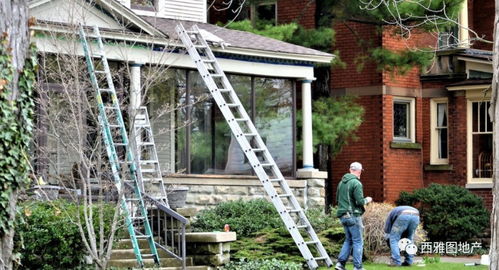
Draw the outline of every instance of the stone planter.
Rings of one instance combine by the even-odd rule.
[[[167,197],[170,208],[175,209],[184,207],[186,202],[187,193],[189,189],[188,187],[175,187],[173,188],[168,190],[167,193]]]

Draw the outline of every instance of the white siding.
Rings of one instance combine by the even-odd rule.
[[[206,8],[206,0],[164,0],[164,7],[160,15],[162,17],[173,19],[182,20],[194,21],[199,22],[206,23],[207,19]]]

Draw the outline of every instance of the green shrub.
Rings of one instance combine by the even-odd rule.
[[[418,189],[411,193],[402,192],[397,202],[398,205],[409,205],[416,206],[420,211],[424,227],[424,229],[428,232],[428,236],[431,241],[466,241],[471,239],[480,235],[489,222],[489,213],[485,208],[481,198],[462,187],[451,185],[446,185],[432,184],[426,188]]]
[[[251,236],[254,233],[267,227],[274,228],[282,226],[283,224],[277,212],[271,203],[263,199],[255,199],[257,200],[245,201],[240,200],[229,202],[224,202],[213,208],[207,209],[200,211],[192,225],[193,231],[222,231],[225,224],[229,224],[232,231],[235,231],[239,237]]]
[[[221,269],[228,270],[301,270],[302,268],[300,264],[292,262],[287,262],[280,260],[275,259],[263,260],[250,260],[242,259],[236,262],[230,262]]]
[[[52,201],[48,202],[44,201],[32,202],[32,201],[20,205],[19,219],[24,220],[16,225],[15,248],[15,252],[20,253],[20,269],[74,269],[82,264],[85,253],[85,248],[79,231],[76,223],[78,214],[82,215],[82,208],[72,203],[65,201]],[[104,205],[104,233],[109,234],[111,222],[114,212],[114,205]],[[98,228],[97,225],[99,221],[97,208],[94,212],[94,228]]]

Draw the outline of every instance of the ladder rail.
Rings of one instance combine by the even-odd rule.
[[[204,38],[199,33],[199,29],[195,24],[192,28],[192,31],[187,32],[181,24],[176,26],[176,31],[194,62],[208,89],[226,120],[232,132],[249,161],[252,167],[263,185],[266,192],[270,197],[279,214],[310,268],[314,269],[318,267],[317,260],[325,260],[327,265],[331,266],[332,262],[296,198],[289,187],[275,161],[271,155],[248,114],[242,105],[238,97]],[[278,183],[287,196],[288,202],[294,208],[288,209],[277,192],[268,174],[262,164],[262,162],[271,167],[271,172],[275,179],[280,179]],[[236,112],[245,123],[256,144],[255,149],[252,146],[235,117],[230,107],[235,107]],[[214,76],[222,79],[221,83],[225,92],[229,92],[229,97],[232,104],[229,106],[222,93],[219,86],[214,80]],[[293,219],[290,213],[298,213],[299,220],[305,222],[305,226],[298,226]],[[309,236],[313,241],[305,241],[298,228],[306,228]],[[308,246],[309,243],[315,244],[316,250],[320,253],[319,257],[314,257]],[[188,33],[193,33],[198,35],[197,41],[202,43],[199,45],[194,45]],[[254,149],[263,150],[263,162],[258,157]],[[203,49],[204,59],[200,56],[198,49]],[[205,63],[211,64],[211,73]]]
[[[85,32],[82,25],[80,23],[80,35],[84,53],[91,82],[93,87],[96,91],[96,99],[99,111],[98,118],[100,123],[104,141],[111,166],[112,173],[115,185],[120,195],[120,206],[125,215],[126,226],[131,238],[134,251],[138,264],[143,268],[143,257],[138,244],[136,233],[128,206],[126,197],[122,187],[123,183],[120,175],[121,169],[120,160],[118,156],[106,111],[106,107],[103,102],[101,92],[96,75],[96,71],[93,62],[90,49]],[[120,144],[125,146],[126,161],[132,161],[129,165],[130,176],[134,182],[134,186],[135,190],[134,195],[138,200],[141,213],[144,218],[144,227],[149,245],[155,262],[159,265],[159,256],[152,235],[152,231],[147,216],[147,210],[145,209],[140,187],[136,175],[136,165],[134,162],[133,153],[130,151],[128,138],[120,108],[119,102],[117,98],[108,63],[104,51],[104,46],[97,26],[94,26],[94,32],[100,53],[101,63],[103,65],[108,87],[105,91],[110,93],[113,106],[116,110],[116,118],[120,131],[122,141]]]

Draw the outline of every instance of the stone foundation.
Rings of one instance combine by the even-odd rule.
[[[238,200],[239,199],[248,200],[260,198],[268,198],[262,185],[256,176],[238,176],[216,175],[170,175],[164,179],[167,185],[185,186],[189,188],[185,207],[193,207],[199,210],[205,208],[217,205],[222,202]],[[291,179],[286,181],[303,208],[325,207],[325,179],[328,173],[316,171],[297,172],[298,179]],[[278,183],[273,185],[278,188]],[[279,187],[277,192],[281,192]]]

